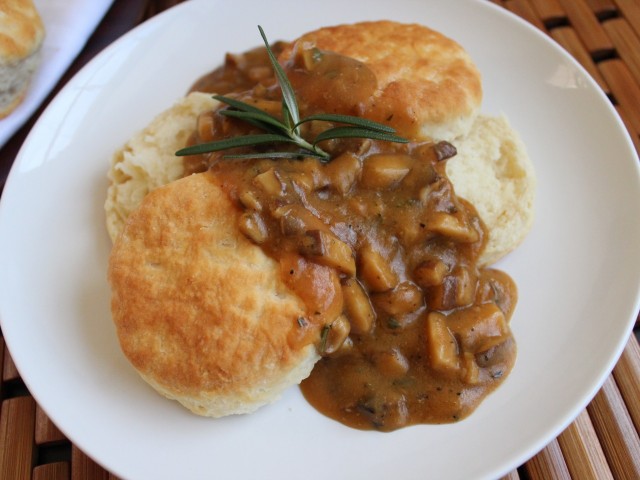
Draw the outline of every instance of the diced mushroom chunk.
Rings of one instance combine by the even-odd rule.
[[[443,311],[461,307],[465,307],[473,303],[476,294],[477,284],[477,276],[475,272],[466,267],[456,266],[451,273],[445,276],[441,284],[432,286],[425,289],[426,296],[429,307],[434,310]]]
[[[375,154],[368,157],[364,163],[362,173],[361,184],[364,188],[375,189],[381,189],[393,187],[401,182],[404,177],[406,177],[411,170],[412,159],[410,156],[402,154]]]
[[[371,331],[376,315],[368,296],[356,278],[350,278],[342,283],[342,287],[345,309],[351,324],[351,331],[356,334],[365,334]]]
[[[455,300],[456,306],[464,306],[472,304],[475,298],[477,285],[477,276],[468,267],[457,266],[452,273],[456,279]]]
[[[308,257],[312,257],[314,261],[327,266],[335,268],[349,276],[354,276],[356,271],[355,258],[352,250],[350,246],[340,240],[334,234],[319,230],[308,230],[301,238],[300,249],[300,253]]]
[[[377,368],[382,374],[390,378],[398,378],[406,374],[409,369],[409,363],[407,359],[397,348],[390,349],[392,350],[377,353],[374,358],[374,361]]]
[[[330,324],[324,327],[321,333],[321,354],[326,355],[330,355],[336,353],[341,347],[349,335],[350,331],[350,325],[348,319],[343,315],[341,315]]]
[[[445,277],[448,272],[448,268],[446,264],[439,259],[435,258],[436,259],[430,259],[420,263],[414,272],[414,278],[417,284],[423,288],[442,284]]]
[[[268,239],[268,231],[261,217],[254,212],[247,212],[242,214],[239,220],[239,228],[242,233],[256,244],[262,244]]]
[[[452,313],[447,319],[447,323],[452,332],[454,332],[458,339],[463,350],[473,353],[483,352],[504,342],[510,335],[510,330],[506,319],[503,313],[498,306],[493,303],[485,303],[487,304],[475,305]]]
[[[406,314],[416,311],[423,306],[424,302],[422,291],[414,284],[410,282],[402,282],[392,289],[384,292],[376,293],[372,295],[372,300],[375,306],[380,310],[392,316]]]
[[[463,382],[473,385],[479,383],[480,379],[480,370],[478,365],[475,359],[475,355],[469,352],[463,352],[461,360],[461,366],[462,378]]]
[[[457,154],[457,149],[450,143],[446,141],[441,141],[434,145],[434,151],[436,155],[438,161],[442,161],[451,158]]]
[[[472,243],[478,241],[478,232],[471,226],[455,215],[444,212],[436,212],[427,219],[426,228],[431,231],[438,234],[449,237],[455,241],[463,243]]]
[[[313,47],[314,48],[304,48],[300,49],[299,53],[301,62],[305,69],[311,71],[316,65],[320,60],[322,56],[322,52],[317,48]]]
[[[375,292],[383,292],[394,288],[398,283],[398,275],[393,269],[389,261],[385,259],[381,251],[380,251],[370,244],[366,244],[359,250],[359,265],[360,277],[370,289]]]
[[[263,208],[262,204],[258,197],[254,191],[250,189],[243,189],[238,193],[238,198],[241,204],[246,208],[260,212]]]
[[[445,316],[437,312],[430,312],[427,317],[426,323],[429,360],[431,365],[434,370],[444,373],[453,373],[458,372],[460,365],[457,341],[447,326],[447,320]]]
[[[361,162],[356,155],[350,152],[345,152],[326,165],[326,172],[329,178],[329,186],[333,188],[341,194],[347,193],[358,179],[362,170],[362,166]]]
[[[271,168],[255,176],[253,182],[268,195],[275,197],[280,196],[284,190],[284,185],[278,173],[272,168]]]
[[[313,174],[309,172],[304,171],[302,172],[290,173],[288,180],[297,187],[307,193],[311,191],[316,188],[316,182]]]
[[[328,230],[328,228],[321,219],[316,216],[311,212],[301,205],[287,205],[277,208],[272,212],[274,217],[280,221],[281,232],[285,235],[302,235],[311,230]]]

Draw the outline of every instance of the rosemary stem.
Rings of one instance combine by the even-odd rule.
[[[296,133],[291,131],[289,135],[300,147],[309,151],[314,152],[319,155],[326,159],[330,159],[330,155],[319,147],[310,143]]]

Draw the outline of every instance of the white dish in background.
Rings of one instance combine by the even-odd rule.
[[[110,471],[123,478],[271,478],[342,479],[495,478],[527,460],[563,430],[587,404],[611,370],[624,345],[639,305],[640,263],[640,188],[637,157],[622,125],[605,96],[569,56],[529,25],[486,1],[325,1],[312,4],[290,0],[269,2],[200,0],[180,5],[137,28],[100,54],[65,87],[34,127],[13,167],[0,204],[0,320],[7,345],[27,387],[50,417],[74,443]],[[537,219],[533,231],[521,247],[498,265],[517,281],[521,297],[512,324],[520,352],[513,374],[468,419],[452,425],[418,426],[384,434],[350,429],[319,414],[305,402],[297,388],[288,390],[282,400],[251,415],[215,420],[194,416],[173,402],[161,398],[139,378],[120,351],[110,317],[106,269],[110,244],[104,225],[103,203],[107,186],[106,173],[111,153],[187,90],[197,77],[219,64],[227,50],[237,52],[262,44],[256,26],[262,24],[270,40],[291,39],[313,28],[338,23],[383,18],[424,23],[459,41],[472,55],[484,76],[485,113],[506,113],[527,144],[538,175]]]
[[[0,147],[27,121],[45,99],[82,49],[96,27],[111,5],[113,0],[92,0],[88,2],[84,0],[35,0],[34,2],[45,26],[45,37],[41,51],[41,62],[31,81],[25,99],[10,115],[0,120]]]

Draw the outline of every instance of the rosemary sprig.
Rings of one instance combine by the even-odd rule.
[[[176,156],[194,155],[263,144],[289,143],[297,146],[299,151],[285,151],[231,155],[225,155],[225,158],[286,158],[315,157],[324,162],[330,161],[330,155],[319,147],[319,143],[326,140],[344,138],[364,138],[401,143],[408,143],[407,139],[397,136],[394,129],[368,119],[347,115],[322,113],[300,118],[298,105],[293,88],[271,49],[262,27],[257,26],[265,44],[269,58],[282,93],[282,119],[278,118],[245,102],[222,95],[214,95],[213,98],[228,105],[228,109],[220,110],[219,114],[239,119],[265,131],[266,133],[241,136],[186,147],[176,152]],[[311,121],[318,121],[338,123],[343,125],[327,129],[316,136],[311,143],[300,135],[300,125]]]

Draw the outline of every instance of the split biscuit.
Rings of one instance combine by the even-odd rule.
[[[447,161],[446,172],[455,189],[456,194],[472,203],[487,228],[489,236],[484,250],[479,260],[479,266],[491,265],[519,246],[531,229],[535,214],[534,204],[536,187],[536,178],[534,169],[525,147],[518,133],[514,130],[505,116],[495,117],[480,115],[474,123],[469,134],[456,143],[457,155]]]
[[[307,49],[315,47],[322,51],[331,51],[357,60],[365,64],[377,77],[378,88],[374,95],[372,108],[367,111],[370,118],[396,128],[401,134],[419,140],[453,140],[468,133],[480,109],[482,98],[481,75],[468,53],[459,44],[438,32],[418,24],[406,24],[389,21],[375,21],[326,27],[304,34],[283,51],[279,59],[284,64],[294,57],[296,49]]]
[[[195,127],[196,120],[199,114],[215,108],[219,103],[208,94],[195,92],[176,101],[174,105],[159,114],[143,129],[135,134],[119,149],[113,154],[108,175],[110,183],[105,204],[107,231],[114,242],[130,213],[138,207],[144,197],[151,191],[158,187],[180,178],[184,175],[183,159],[175,155],[176,151],[185,146]]]

